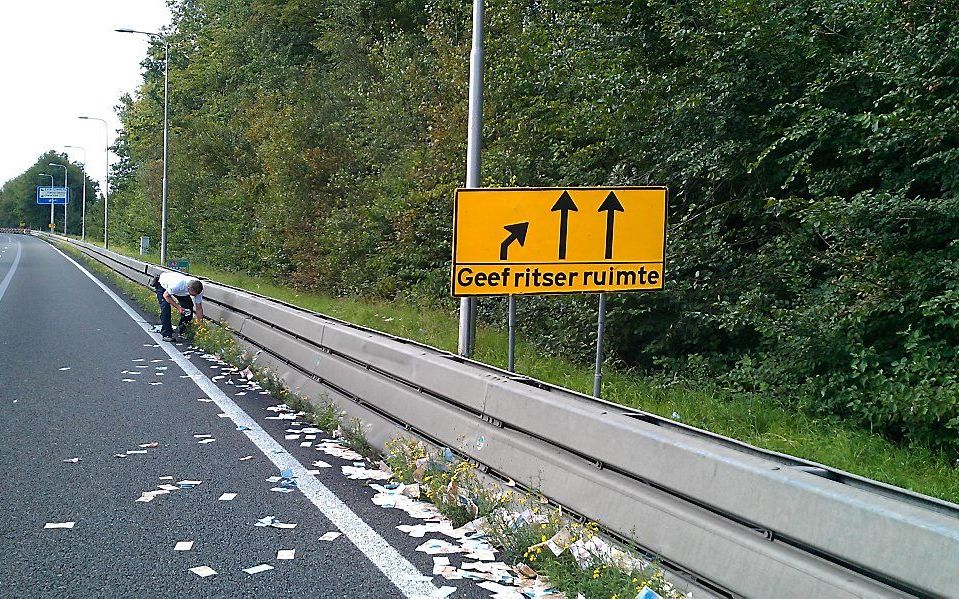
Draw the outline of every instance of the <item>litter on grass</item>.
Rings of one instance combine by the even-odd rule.
[[[336,442],[328,441],[325,440],[315,446],[317,450],[330,455],[351,461],[358,461],[363,460],[363,456],[352,450]]]
[[[342,473],[348,478],[354,480],[390,480],[392,477],[392,472],[381,470],[368,469],[364,467],[350,466],[341,466]]]

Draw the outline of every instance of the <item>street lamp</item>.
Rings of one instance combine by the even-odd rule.
[[[473,18],[472,45],[470,59],[468,106],[469,114],[468,123],[466,188],[480,188],[483,96],[484,46],[484,0],[473,0]],[[461,298],[460,305],[459,334],[458,349],[461,356],[472,357],[475,346],[477,303],[476,298]],[[515,313],[514,298],[510,296],[511,311]]]
[[[104,249],[108,249],[108,216],[109,194],[109,127],[107,121],[101,118],[84,116],[77,117],[82,120],[93,120],[101,122],[104,126],[105,138],[105,152],[106,164],[105,168],[104,205]]]
[[[81,227],[81,241],[85,241],[85,209],[86,181],[85,174],[86,152],[85,148],[77,146],[66,145],[65,148],[81,150],[83,152],[82,173],[82,204]]]
[[[63,168],[64,170],[64,187],[67,188],[68,186],[68,166],[54,163],[49,163],[48,166]],[[64,235],[67,236],[67,215],[66,210],[68,205],[65,200],[64,207],[65,207],[64,214]],[[53,204],[51,204],[51,224],[53,219]],[[67,191],[67,196],[69,195],[69,191]]]
[[[164,114],[163,137],[163,164],[162,187],[161,216],[161,231],[160,264],[165,264],[166,260],[167,232],[168,165],[168,94],[169,90],[168,79],[169,53],[169,44],[167,38],[160,33],[139,31],[126,28],[115,29],[116,32],[143,35],[153,38],[159,38],[164,46]]]

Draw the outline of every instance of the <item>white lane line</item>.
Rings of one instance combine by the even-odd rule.
[[[17,247],[17,252],[13,262],[4,278],[0,283],[0,299],[1,301],[7,288],[18,266],[21,255],[21,244],[19,240],[16,241]]]
[[[335,494],[313,476],[307,473],[307,468],[288,452],[193,364],[177,351],[172,344],[163,342],[160,334],[152,332],[152,327],[131,307],[91,273],[56,247],[50,246],[95,283],[125,311],[183,370],[222,411],[228,414],[237,425],[247,426],[251,430],[243,431],[262,453],[280,469],[292,468],[297,477],[298,487],[304,494],[361,552],[407,597],[429,597],[438,591],[437,587],[423,577],[416,567],[412,564],[338,498]]]

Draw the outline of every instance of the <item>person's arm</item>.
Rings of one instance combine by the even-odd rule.
[[[164,291],[163,296],[165,300],[179,312],[182,314],[183,313],[183,309],[179,304],[175,297],[167,291]]]
[[[203,304],[201,303],[195,305],[195,309],[196,319],[198,322],[203,320]]]

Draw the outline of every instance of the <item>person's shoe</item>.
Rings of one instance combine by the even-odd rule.
[[[174,337],[169,335],[166,335],[162,337],[162,340],[166,342],[172,342],[176,339]]]

